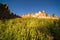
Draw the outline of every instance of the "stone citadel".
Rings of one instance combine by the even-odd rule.
[[[44,9],[43,11],[40,12],[40,11],[34,14],[27,14],[22,16],[23,18],[27,18],[31,17],[36,18],[41,18],[52,19],[58,19],[58,18],[54,13],[51,17],[50,15],[45,13]]]

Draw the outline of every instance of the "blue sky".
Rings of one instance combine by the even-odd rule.
[[[21,15],[29,13],[35,13],[39,11],[45,10],[45,12],[51,15],[54,13],[58,16],[60,17],[60,0],[0,0],[0,3],[7,3],[9,7],[9,8],[11,11],[12,12],[16,14],[21,16]]]

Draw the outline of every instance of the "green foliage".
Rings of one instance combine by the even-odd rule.
[[[59,24],[59,20],[48,19],[44,19],[30,18],[23,18],[19,19],[21,18],[15,18],[17,19],[12,19],[6,20],[6,19],[4,20],[0,20],[0,40],[55,40],[53,39],[58,40],[59,40],[60,34],[59,35],[60,31]]]

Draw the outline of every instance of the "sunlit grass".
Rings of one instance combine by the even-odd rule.
[[[0,40],[53,40],[54,38],[53,34],[56,36],[56,38],[58,38],[59,39],[60,35],[59,34],[60,32],[59,31],[60,30],[58,25],[58,20],[48,19],[47,20],[46,19],[37,19],[37,18],[16,18],[16,19],[10,19],[10,20],[0,20]],[[55,35],[55,33],[57,34]],[[57,32],[57,33],[56,32]]]

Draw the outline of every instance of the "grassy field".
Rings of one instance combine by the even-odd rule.
[[[6,20],[8,19],[0,20],[0,40],[60,40],[60,20],[52,19],[44,19],[30,18],[14,18],[16,19],[12,19]]]

